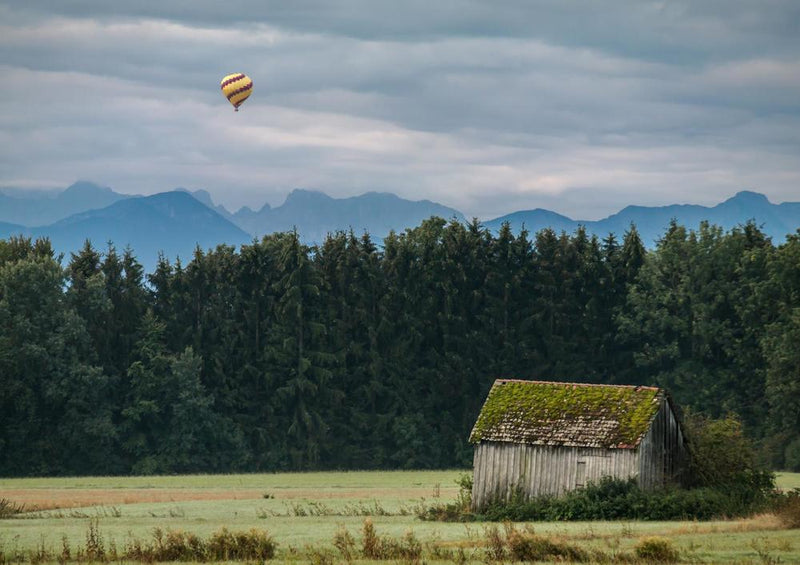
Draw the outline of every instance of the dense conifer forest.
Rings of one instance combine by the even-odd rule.
[[[131,250],[95,249],[88,242],[82,251],[60,260],[46,240],[0,239],[0,475],[126,474],[333,469],[442,468],[470,466],[472,451],[466,439],[490,385],[497,377],[666,386],[682,408],[716,417],[736,413],[772,468],[800,468],[800,233],[774,243],[751,223],[727,232],[703,223],[696,232],[672,223],[654,251],[646,251],[635,229],[599,240],[580,229],[572,234],[545,231],[514,235],[507,225],[494,235],[476,222],[468,225],[431,218],[415,229],[389,236],[380,245],[365,235],[335,232],[316,248],[303,245],[297,233],[276,233],[238,249],[222,246],[175,264],[163,258],[152,273],[145,273]]]

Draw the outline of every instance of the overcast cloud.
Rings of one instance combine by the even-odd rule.
[[[227,208],[280,204],[291,188],[312,188],[340,198],[378,189],[413,199],[429,198],[485,220],[518,209],[546,207],[579,219],[599,219],[628,204],[654,205],[680,202],[712,205],[746,188],[764,193],[774,202],[800,201],[800,3],[795,0],[618,2],[447,1],[213,1],[0,0],[0,187],[64,187],[81,178],[125,192],[148,194],[179,187],[206,189]],[[244,71],[254,80],[254,93],[236,114],[218,90],[221,76]]]

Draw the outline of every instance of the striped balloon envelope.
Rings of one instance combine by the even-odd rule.
[[[221,90],[228,100],[234,107],[235,111],[238,111],[239,106],[249,97],[252,91],[253,84],[251,79],[246,75],[242,73],[236,73],[225,76],[221,82]]]

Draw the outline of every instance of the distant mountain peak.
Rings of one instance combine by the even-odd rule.
[[[110,187],[103,187],[92,182],[83,180],[79,180],[68,187],[62,192],[60,196],[75,195],[79,195],[83,196],[99,194],[105,195],[113,192]]]
[[[514,212],[508,215],[519,214],[534,214],[538,215],[558,217],[567,219],[567,216],[565,216],[556,212],[542,208],[535,208],[533,209]]]
[[[37,237],[46,236],[52,240],[55,249],[66,253],[79,249],[87,238],[98,248],[102,248],[110,240],[118,250],[130,246],[139,260],[148,270],[153,268],[160,251],[170,260],[176,257],[191,258],[197,245],[203,250],[215,247],[220,244],[238,245],[250,242],[250,236],[221,215],[198,200],[194,195],[184,191],[169,191],[146,196],[137,196],[121,199],[103,208],[83,211],[42,227],[28,229],[27,233]],[[11,228],[0,226],[0,238],[3,230],[7,232]]]
[[[265,205],[258,213],[244,207],[231,217],[234,222],[255,237],[278,231],[287,231],[296,228],[306,242],[321,243],[330,232],[352,229],[356,232],[367,231],[375,240],[381,240],[392,230],[399,231],[419,225],[422,221],[432,216],[463,219],[463,215],[456,210],[427,200],[419,201],[406,200],[392,193],[380,192],[371,192],[351,197],[335,198],[317,190],[295,189],[290,192],[283,204],[273,208]]]
[[[12,191],[12,196],[0,195],[0,222],[4,221],[27,226],[44,226],[74,214],[89,210],[103,208],[115,202],[130,197],[114,192],[111,188],[101,186],[89,181],[79,180],[65,189],[42,191]]]
[[[766,195],[754,191],[744,190],[736,193],[734,196],[724,202],[734,202],[758,204],[770,204],[770,203]]]
[[[183,187],[179,187],[174,189],[174,191],[179,192],[190,194],[192,196],[197,200],[205,205],[210,208],[214,208],[215,205],[211,196],[209,192],[203,189],[193,190],[188,189]]]
[[[296,188],[291,191],[287,197],[283,205],[293,204],[294,205],[305,205],[309,203],[317,203],[332,200],[332,198],[323,192],[319,191],[300,188]]]
[[[394,201],[403,200],[399,196],[393,193],[389,192],[372,191],[368,191],[359,196],[351,197],[354,198],[365,198],[378,199],[390,201]],[[428,202],[426,199],[421,202]]]

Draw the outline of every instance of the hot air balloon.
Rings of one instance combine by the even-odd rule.
[[[221,82],[221,90],[228,100],[234,107],[235,111],[238,111],[239,106],[249,97],[252,91],[253,84],[251,79],[246,75],[242,73],[236,73],[225,76]]]

